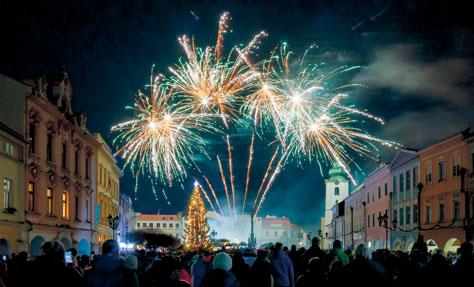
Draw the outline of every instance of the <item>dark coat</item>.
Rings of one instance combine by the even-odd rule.
[[[240,284],[238,280],[231,272],[220,269],[212,269],[207,275],[202,282],[200,287],[240,287]]]

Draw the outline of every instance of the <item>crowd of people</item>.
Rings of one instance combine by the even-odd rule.
[[[123,286],[218,287],[245,287],[250,286],[271,287],[339,286],[349,284],[356,286],[368,285],[399,286],[421,284],[434,284],[435,286],[473,281],[474,273],[473,245],[468,242],[462,243],[457,254],[451,254],[448,258],[440,251],[431,254],[422,238],[417,241],[410,253],[381,250],[370,252],[366,244],[360,244],[353,250],[343,250],[340,241],[334,241],[332,250],[326,252],[320,248],[318,238],[314,238],[310,248],[284,247],[280,242],[271,247],[255,251],[251,249],[227,250],[223,249],[214,253],[204,250],[197,252],[188,252],[178,251],[162,253],[154,251],[138,250],[126,253],[120,252],[118,242],[109,239],[102,245],[102,255],[85,255],[79,256],[74,248],[67,251],[59,241],[46,242],[42,247],[42,255],[30,260],[26,251],[10,256],[3,256],[0,265],[0,287],[21,286],[116,287]]]

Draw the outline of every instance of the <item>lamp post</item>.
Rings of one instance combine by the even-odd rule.
[[[253,207],[251,214],[251,230],[248,242],[248,247],[254,249],[256,245],[256,240],[254,232],[254,222],[255,210]]]
[[[107,218],[108,220],[109,227],[111,228],[113,232],[113,236],[112,239],[115,240],[115,231],[118,227],[120,222],[120,218],[119,215],[113,217],[110,213]]]
[[[396,230],[397,226],[397,222],[398,223],[396,219],[393,220],[392,223],[393,228],[389,226],[389,217],[387,213],[383,214],[385,215],[379,215],[378,218],[379,227],[383,227],[385,230],[386,236],[385,245],[385,249],[389,250],[388,249],[388,231],[391,230]]]

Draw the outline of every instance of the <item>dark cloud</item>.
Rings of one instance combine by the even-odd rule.
[[[447,102],[448,103],[458,105],[467,103],[472,95],[472,89],[466,87],[467,82],[472,78],[472,68],[470,59],[452,58],[441,58],[430,62],[421,60],[417,45],[407,44],[397,44],[381,49],[376,50],[373,60],[369,65],[354,78],[354,82],[364,84],[372,88],[390,88],[408,97],[415,95],[423,97],[429,97]]]

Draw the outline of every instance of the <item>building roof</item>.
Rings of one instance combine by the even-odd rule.
[[[153,221],[172,220],[179,220],[180,218],[181,217],[177,214],[163,215],[165,214],[141,214],[138,216],[138,220],[141,221]]]

